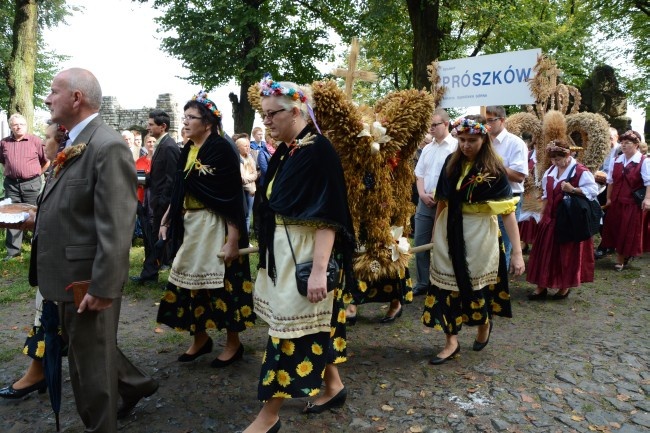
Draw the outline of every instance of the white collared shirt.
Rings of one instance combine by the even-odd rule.
[[[416,177],[424,179],[424,185],[425,193],[430,194],[435,192],[442,168],[447,156],[456,151],[458,140],[449,134],[439,143],[435,140],[428,144],[424,147],[420,156],[414,172]]]
[[[619,155],[616,159],[612,159],[609,166],[607,180],[607,184],[613,183],[613,179],[612,176],[614,164],[618,162],[622,163],[624,168],[631,162],[640,163],[642,155],[640,151],[636,150],[638,151],[628,160],[624,154]],[[646,157],[643,164],[641,167],[641,176],[643,180],[644,186],[650,186],[650,158]]]
[[[524,141],[519,137],[509,132],[504,128],[496,138],[492,139],[492,143],[496,153],[502,157],[504,166],[516,172],[526,175],[528,175],[528,149]],[[509,181],[513,194],[524,193],[524,182],[515,182]]]
[[[93,119],[99,115],[99,113],[94,113],[83,120],[76,125],[68,132],[69,138],[66,142],[66,147],[70,146],[81,132]]]
[[[559,182],[566,181],[568,175],[576,164],[578,162],[572,157],[570,157],[570,161],[567,167],[564,171],[561,176],[558,177],[558,168],[553,164],[544,174],[542,182],[542,191],[543,189],[542,200],[547,199],[546,182],[546,177],[550,177],[554,180],[553,187],[554,189]],[[584,171],[580,177],[578,186],[584,195],[589,200],[593,200],[598,196],[599,188],[592,173],[588,171]],[[575,172],[574,170],[571,177],[575,176]]]

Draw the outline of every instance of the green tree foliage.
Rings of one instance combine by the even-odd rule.
[[[58,55],[53,51],[45,49],[46,45],[41,36],[41,31],[45,28],[54,27],[61,22],[65,22],[65,18],[79,8],[66,5],[66,0],[37,0],[36,4],[38,9],[36,51],[35,67],[33,71],[34,81],[33,89],[28,97],[32,99],[31,106],[44,107],[43,98],[47,93],[52,79],[57,70],[59,62],[66,58]],[[5,85],[0,86],[0,107],[11,110],[16,110],[10,106],[11,92],[8,82],[13,79],[11,71],[11,56],[14,45],[14,33],[13,29],[15,18],[16,6],[19,0],[12,0],[0,2],[0,73]],[[24,100],[20,105],[25,106]]]
[[[353,32],[356,24],[348,18],[355,9],[347,2],[328,1],[250,0],[209,0],[189,2],[182,0],[153,0],[151,4],[163,14],[157,20],[161,29],[166,34],[162,42],[163,49],[183,61],[190,71],[189,81],[209,89],[225,84],[234,79],[240,87],[239,95],[230,94],[236,132],[249,132],[253,124],[254,113],[246,95],[248,88],[262,77],[264,72],[269,72],[276,78],[299,82],[309,82],[322,76],[315,65],[316,61],[331,60],[334,45],[329,39],[327,28],[337,28],[343,33]],[[148,0],[136,0],[146,4]],[[221,106],[224,101],[215,101]]]
[[[598,44],[600,48],[601,62],[614,66],[614,59],[621,59],[619,69],[621,80],[631,102],[640,107],[647,107],[650,99],[650,45],[648,41],[650,33],[650,1],[644,0],[595,0],[591,2],[598,18]]]

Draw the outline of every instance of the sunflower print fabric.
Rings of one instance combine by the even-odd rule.
[[[226,265],[224,284],[223,288],[192,290],[180,288],[169,282],[163,293],[158,311],[157,321],[177,330],[189,331],[192,336],[197,332],[213,329],[224,329],[235,332],[241,332],[254,325],[256,316],[253,310],[253,285],[248,272],[244,272],[236,265],[237,261],[233,261],[230,265]]]
[[[343,304],[343,298],[341,289],[336,288],[330,333],[322,332],[311,334],[295,339],[283,339],[269,336],[263,359],[258,388],[258,399],[264,402],[272,398],[300,398],[314,396],[319,393],[327,364],[338,364],[347,361],[345,322],[345,310]]]
[[[505,264],[505,258],[503,242],[499,236],[500,247],[499,252],[500,257],[497,283],[488,285],[479,290],[473,290],[472,298],[468,305],[464,305],[459,292],[442,289],[434,285],[430,285],[424,304],[424,309],[421,320],[425,326],[443,331],[449,335],[457,335],[461,329],[463,324],[470,326],[486,325],[493,315],[512,318],[512,314],[508,282],[508,276]]]
[[[344,294],[344,301],[346,305],[351,303],[357,305],[376,302],[383,303],[391,302],[396,299],[399,300],[402,305],[411,303],[413,300],[412,281],[410,277],[410,273],[408,267],[404,270],[401,270],[398,278],[387,278],[371,283],[359,280],[356,288],[349,293]]]

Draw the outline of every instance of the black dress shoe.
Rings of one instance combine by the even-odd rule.
[[[563,294],[560,294],[560,292],[558,292],[551,296],[551,299],[556,300],[560,300],[564,299],[568,297],[570,293],[570,289]]]
[[[154,275],[156,276],[145,277],[139,276],[132,276],[131,275],[130,280],[138,284],[144,284],[147,282],[158,282],[158,275]]]
[[[346,316],[346,325],[349,326],[353,326],[356,324],[357,320],[357,316],[356,314],[353,316]]]
[[[472,348],[473,351],[480,351],[486,347],[488,345],[492,330],[493,326],[493,322],[494,321],[490,320],[489,325],[489,331],[487,340],[484,342],[480,342],[476,340],[474,342]]]
[[[276,433],[280,430],[281,426],[281,423],[279,419],[278,420],[266,433]],[[235,433],[242,433],[242,431],[238,431]]]
[[[413,296],[417,296],[426,295],[428,290],[428,287],[426,286],[419,286],[412,289]]]
[[[401,317],[403,308],[401,305],[400,308],[397,313],[396,313],[392,316],[387,315],[382,318],[379,322],[383,324],[390,323],[394,322],[397,318]]]
[[[159,386],[158,381],[152,380],[153,382],[151,390],[140,396],[133,399],[123,400],[123,401],[117,412],[117,419],[122,419],[128,416],[142,398],[146,398],[151,396],[158,390]]]
[[[547,289],[544,289],[542,292],[538,293],[532,293],[527,295],[528,300],[534,301],[539,300],[545,300],[547,296]]]
[[[46,392],[47,386],[44,379],[36,383],[27,387],[19,389],[16,389],[11,385],[4,388],[0,389],[0,397],[8,399],[19,399],[27,395],[32,392],[37,390],[40,395]]]
[[[222,368],[227,366],[238,360],[243,359],[244,347],[241,343],[235,354],[229,359],[225,361],[218,358],[216,358],[210,363],[211,367],[216,368]]]
[[[190,354],[184,353],[177,358],[178,362],[190,362],[196,360],[200,356],[211,352],[213,348],[213,340],[209,337],[202,347],[194,354]]]
[[[442,364],[455,357],[459,354],[460,350],[460,345],[459,343],[457,347],[452,354],[447,357],[443,358],[441,358],[437,356],[430,360],[429,363],[433,365],[438,365]]]
[[[319,414],[329,409],[333,409],[342,407],[345,403],[347,396],[347,388],[343,387],[336,395],[326,402],[320,405],[317,405],[311,402],[308,402],[303,410],[303,414]]]

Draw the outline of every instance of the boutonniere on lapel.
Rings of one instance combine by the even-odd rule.
[[[80,156],[86,149],[87,145],[84,143],[80,143],[65,148],[57,154],[55,159],[53,163],[54,169],[54,177],[57,177],[60,170],[64,168],[70,161]]]
[[[289,155],[291,156],[294,154],[295,150],[310,145],[315,142],[317,136],[308,132],[302,139],[295,140],[288,146],[290,150]]]
[[[474,188],[483,183],[486,183],[491,186],[491,181],[496,180],[496,176],[492,176],[489,172],[480,173],[480,172],[475,175],[471,176],[466,183],[461,186],[460,190],[467,188],[467,193],[466,198],[467,196],[468,201],[472,202],[472,195]]]

